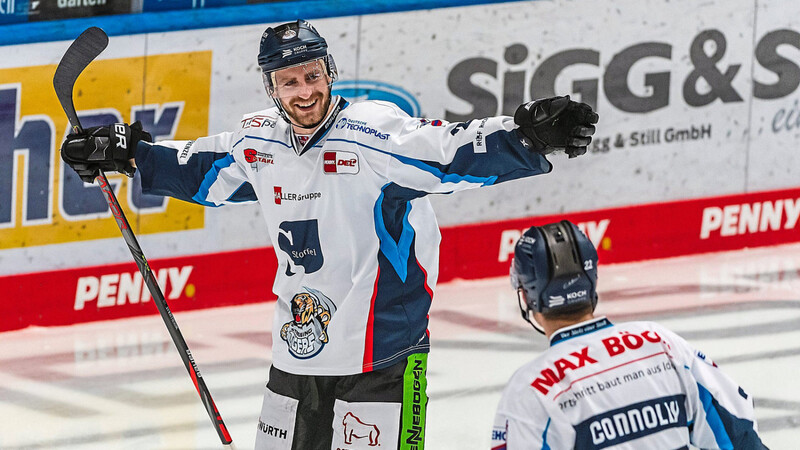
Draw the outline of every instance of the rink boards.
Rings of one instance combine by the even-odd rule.
[[[742,0],[705,2],[650,0],[639,2],[518,2],[314,19],[315,26],[328,38],[341,75],[335,89],[352,100],[367,98],[393,101],[413,115],[456,122],[497,114],[511,114],[519,103],[535,97],[569,94],[595,106],[601,117],[594,143],[588,155],[572,160],[553,155],[553,173],[432,200],[443,231],[440,281],[501,275],[507,271],[509,248],[520,231],[533,224],[566,218],[579,222],[598,247],[603,261],[619,262],[797,241],[800,153],[800,4],[788,1],[750,2]],[[58,41],[0,46],[0,281],[0,330],[70,323],[155,313],[97,187],[83,184],[61,162],[57,151],[68,124],[50,86],[53,70],[70,41]],[[158,139],[189,139],[236,128],[243,113],[269,107],[255,62],[258,37],[269,23],[114,35],[108,48],[77,82],[75,102],[84,124],[142,120]],[[245,303],[270,298],[275,259],[257,206],[208,209],[171,199],[140,195],[137,178],[112,177],[111,182],[175,310]],[[191,12],[197,18],[225,15],[225,8]],[[90,21],[114,30],[113,16]]]
[[[553,215],[443,228],[439,282],[507,275],[514,244],[526,227],[567,219],[577,223],[598,248],[600,263],[606,264],[773,245],[777,242],[800,242],[800,188],[760,193]],[[134,263],[123,263],[73,269],[0,277],[0,291],[19,301],[7,304],[13,313],[0,315],[0,331],[21,328],[31,325],[60,325],[151,314],[155,314],[155,308]],[[150,264],[172,309],[178,311],[260,302],[275,298],[270,290],[278,264],[271,246],[252,249],[152,260]]]

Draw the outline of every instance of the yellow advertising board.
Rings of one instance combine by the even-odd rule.
[[[69,124],[52,87],[55,65],[0,69],[0,249],[5,249],[116,237],[120,234],[97,186],[83,183],[60,159],[59,148],[69,129]],[[93,61],[79,78],[74,89],[75,106],[84,127],[122,121],[130,123],[139,119],[156,140],[175,139],[193,139],[207,134],[211,75],[211,51],[202,51]],[[141,181],[116,174],[108,177],[135,232],[142,234],[202,228],[204,224],[203,207],[173,199],[142,195],[139,189],[131,187]]]

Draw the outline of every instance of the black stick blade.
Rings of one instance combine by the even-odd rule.
[[[53,81],[55,91],[59,101],[69,120],[74,132],[80,132],[81,126],[72,100],[74,84],[84,69],[107,47],[109,40],[105,32],[97,27],[92,27],[85,30],[70,46],[65,53],[56,69]]]

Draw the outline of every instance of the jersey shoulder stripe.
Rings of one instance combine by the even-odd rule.
[[[214,183],[217,181],[221,171],[235,163],[232,153],[214,162],[212,166],[206,174],[202,182],[199,187],[198,192],[191,198],[196,202],[206,206],[210,206],[214,207],[219,206],[219,204],[208,201],[209,192]]]

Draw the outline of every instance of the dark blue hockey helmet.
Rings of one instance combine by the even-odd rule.
[[[584,305],[591,305],[594,310],[598,298],[596,290],[598,257],[595,247],[577,226],[567,220],[538,227],[531,227],[521,236],[515,247],[514,257],[510,269],[510,276],[512,287],[517,290],[520,308],[523,318],[530,323],[539,331],[544,331],[529,317],[532,312],[547,313],[574,309]]]
[[[262,35],[258,59],[258,63],[261,69],[268,92],[272,95],[272,80],[269,74],[278,70],[287,68],[322,59],[327,72],[332,81],[338,76],[332,56],[328,54],[328,46],[326,41],[311,24],[304,20],[297,20],[274,27],[267,28]]]

